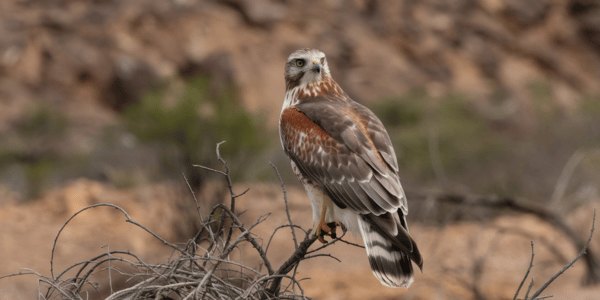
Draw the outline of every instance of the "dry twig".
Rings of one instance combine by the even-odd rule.
[[[515,198],[509,197],[467,195],[463,195],[447,193],[431,193],[429,194],[415,194],[413,198],[424,198],[435,199],[435,201],[461,205],[476,206],[499,209],[506,209],[535,216],[539,219],[549,224],[561,232],[571,242],[575,249],[587,248],[586,252],[581,255],[586,267],[586,274],[582,283],[587,285],[600,283],[600,265],[594,253],[579,236],[575,230],[565,222],[563,216],[541,205]]]
[[[276,167],[271,164],[280,180],[288,223],[274,229],[265,249],[260,238],[252,233],[253,228],[263,222],[270,214],[263,215],[249,225],[244,224],[236,212],[236,200],[247,192],[235,193],[227,162],[221,157],[220,149],[222,142],[216,145],[217,160],[222,164],[222,170],[202,166],[198,167],[223,176],[226,183],[230,201],[228,205],[220,204],[215,205],[206,218],[199,215],[201,223],[197,233],[182,247],[166,240],[150,229],[133,219],[129,213],[119,206],[111,203],[99,203],[82,208],[65,221],[54,238],[50,259],[50,277],[31,270],[26,270],[0,277],[0,279],[17,276],[33,275],[47,288],[45,293],[40,293],[40,299],[86,299],[90,297],[86,286],[96,290],[100,287],[92,281],[101,272],[107,272],[109,296],[107,300],[132,299],[162,299],[166,298],[189,299],[306,299],[300,279],[296,278],[296,270],[302,261],[317,257],[336,258],[330,254],[317,252],[339,241],[352,245],[360,246],[342,239],[343,235],[322,246],[308,250],[317,238],[308,231],[293,223],[290,215],[285,186]],[[176,255],[171,261],[158,264],[148,263],[129,251],[106,249],[100,254],[84,261],[74,263],[58,273],[55,269],[55,257],[60,236],[73,219],[82,213],[106,206],[114,209],[124,216],[126,222],[140,228],[162,244],[174,250]],[[266,253],[271,240],[278,230],[287,227],[291,229],[294,250],[286,261],[278,267],[274,267]],[[232,258],[232,252],[241,248],[254,249],[254,253],[266,270],[263,274],[260,269],[241,261],[237,261]],[[113,292],[114,284],[113,272],[127,278],[129,287]],[[306,234],[302,241],[297,240],[295,229],[299,229]],[[197,211],[200,202],[193,193]],[[184,175],[187,186],[191,189]],[[290,283],[283,285],[283,280]]]
[[[562,275],[578,261],[587,252],[595,230],[595,226],[596,214],[594,209],[592,220],[592,224],[588,238],[585,244],[576,256],[548,279],[529,297],[530,292],[534,284],[534,279],[531,280],[527,291],[523,299],[526,300],[538,300],[547,298],[552,296],[541,296],[542,293],[558,278]],[[534,253],[534,244],[532,240],[531,245],[531,257],[529,265],[526,272],[517,289],[513,298],[513,300],[516,300],[524,282],[526,281],[533,267]]]

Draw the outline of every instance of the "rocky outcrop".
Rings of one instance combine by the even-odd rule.
[[[54,240],[60,228],[72,216],[85,207],[107,202],[117,205],[127,211],[133,219],[167,240],[176,243],[185,243],[195,232],[194,224],[199,224],[193,199],[177,188],[163,184],[125,190],[121,190],[96,182],[85,180],[77,180],[65,186],[49,192],[40,199],[24,204],[13,203],[3,204],[0,213],[1,222],[0,237],[0,257],[4,258],[0,270],[0,276],[27,270],[33,270],[45,276],[50,276],[50,255]],[[172,251],[140,228],[126,222],[124,215],[114,208],[106,207],[96,207],[80,214],[67,225],[56,242],[56,250],[53,262],[55,275],[59,274],[68,267],[112,250],[125,250],[135,254],[141,259],[150,263],[158,263],[166,260]],[[38,281],[34,276],[19,276],[0,280],[0,294],[6,299],[27,299],[36,298]],[[100,272],[94,280],[101,286],[98,290],[90,290],[90,298],[97,298],[108,292],[108,274]],[[123,287],[123,277],[115,271],[113,277],[115,288]],[[45,286],[40,282],[40,290],[45,293]],[[210,203],[202,202],[201,207],[209,207]],[[67,274],[63,278],[73,276],[72,272]]]
[[[335,75],[352,95],[364,102],[402,93],[414,87],[424,87],[434,94],[458,90],[477,99],[488,99],[498,95],[509,100],[526,101],[528,85],[536,81],[548,82],[558,100],[564,104],[575,101],[580,94],[598,90],[597,83],[600,78],[597,6],[593,1],[576,0],[568,1],[459,0],[395,1],[374,0],[352,1],[326,1],[307,5],[302,1],[244,1],[240,0],[214,1],[179,0],[175,1],[36,1],[8,0],[0,4],[0,91],[2,102],[0,129],[6,129],[25,107],[36,101],[45,101],[65,107],[78,107],[72,110],[73,118],[110,122],[112,113],[135,100],[155,83],[177,76],[202,72],[231,79],[240,92],[243,102],[254,111],[266,111],[273,119],[278,111],[283,92],[282,65],[288,52],[297,47],[317,47],[327,52]]]

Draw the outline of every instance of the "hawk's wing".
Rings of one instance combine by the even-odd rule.
[[[281,117],[281,125],[282,142],[285,150],[306,178],[320,185],[340,208],[348,207],[361,214],[371,214],[380,215],[400,209],[403,215],[407,214],[406,199],[398,177],[398,167],[393,148],[388,135],[381,122],[372,112],[365,107],[352,101],[332,101],[326,98],[314,98],[309,102],[305,102],[284,110]],[[396,224],[389,224],[391,232],[397,232],[394,228]]]

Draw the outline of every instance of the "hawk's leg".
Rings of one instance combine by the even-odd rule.
[[[324,199],[321,204],[319,221],[315,228],[315,234],[318,238],[320,242],[325,243],[327,242],[324,238],[325,235],[328,235],[333,238],[336,238],[336,226],[339,225],[335,222],[331,222],[327,223],[326,220],[326,216],[328,215],[328,211],[333,213],[333,205],[332,201],[328,199]]]

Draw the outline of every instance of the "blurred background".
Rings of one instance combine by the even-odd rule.
[[[196,231],[194,204],[186,179],[205,209],[224,199],[223,184],[214,175],[193,167],[194,163],[218,168],[214,144],[225,139],[221,153],[231,166],[236,187],[251,189],[241,202],[247,222],[267,210],[274,214],[261,230],[267,233],[283,221],[280,185],[268,162],[277,165],[289,190],[294,221],[306,227],[311,223],[308,203],[278,143],[278,118],[284,94],[283,66],[289,53],[301,47],[319,48],[326,53],[333,76],[352,98],[370,107],[385,123],[398,154],[403,186],[409,195],[432,191],[465,195],[497,195],[524,199],[558,214],[585,240],[590,228],[592,208],[600,205],[600,2],[592,0],[424,0],[420,1],[330,0],[308,4],[299,0],[214,1],[186,0],[142,0],[50,1],[5,0],[0,3],[0,265],[0,276],[28,267],[47,274],[53,237],[67,218],[86,205],[101,202],[119,203],[141,222],[174,242],[185,242]],[[441,203],[409,197],[411,231],[424,252],[425,269],[410,290],[382,289],[371,274],[363,250],[341,245],[332,250],[343,263],[323,259],[307,264],[302,274],[313,279],[304,284],[306,294],[319,299],[511,299],[530,257],[529,240],[547,240],[537,245],[536,277],[544,278],[577,252],[562,233],[537,217],[505,211]],[[56,266],[66,266],[111,248],[129,249],[153,262],[167,258],[170,252],[109,210],[86,212],[67,228],[58,245]],[[599,286],[581,286],[584,267],[578,264],[549,291],[558,299],[598,299]],[[39,282],[27,276],[0,280],[0,299],[29,299],[36,296]],[[591,244],[600,251],[598,234]],[[127,287],[125,280],[113,286]],[[281,241],[283,250],[290,237]],[[98,288],[106,294],[106,284]]]

